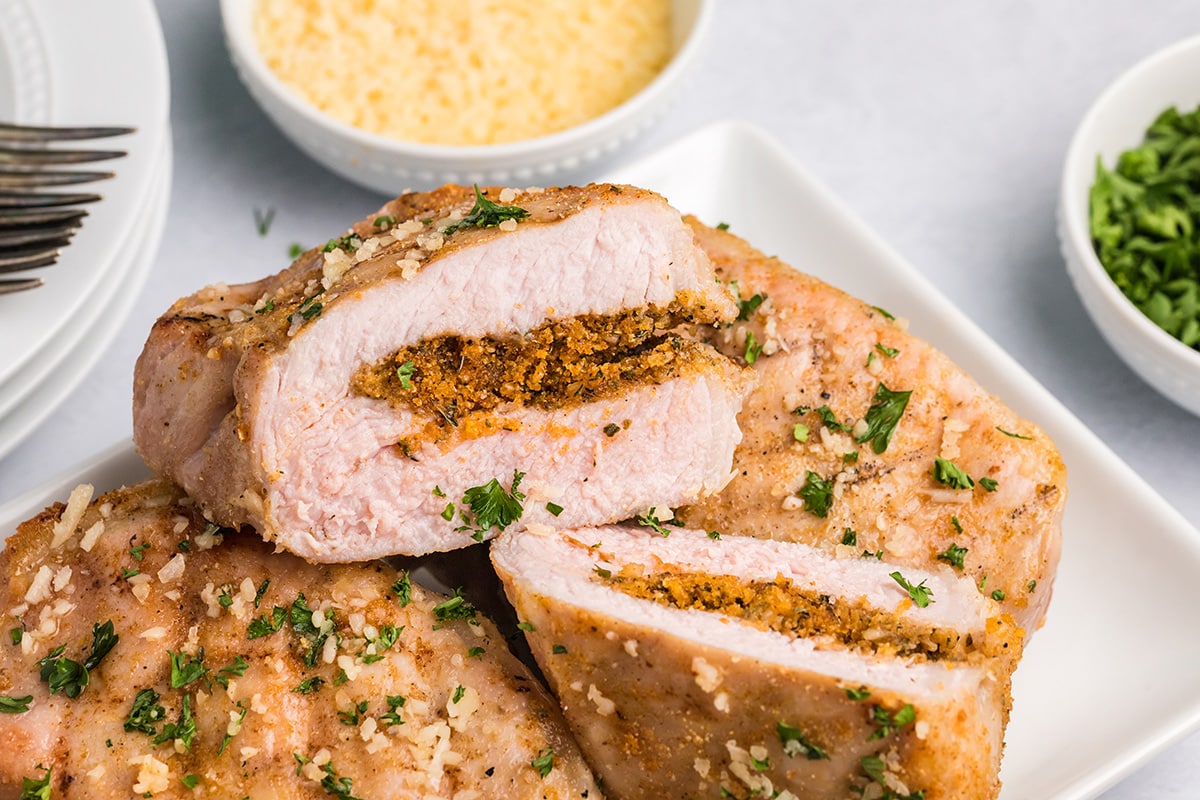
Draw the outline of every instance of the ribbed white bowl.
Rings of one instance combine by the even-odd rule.
[[[255,42],[252,23],[256,0],[220,0],[227,45],[242,82],[284,134],[315,160],[352,181],[393,196],[408,188],[430,188],[444,183],[517,184],[549,184],[565,173],[571,173],[612,154],[636,138],[663,115],[687,71],[695,59],[711,17],[713,0],[674,0],[671,12],[675,53],[663,71],[646,88],[616,108],[588,122],[554,134],[518,142],[484,146],[443,146],[406,142],[370,133],[329,117],[288,88],[267,66]]]
[[[1122,75],[1101,94],[1083,118],[1070,144],[1065,161],[1058,212],[1058,231],[1061,248],[1071,279],[1088,312],[1108,343],[1135,372],[1169,399],[1200,416],[1200,353],[1164,332],[1130,302],[1108,276],[1094,250],[1090,239],[1088,196],[1094,178],[1097,155],[1111,169],[1120,153],[1140,144],[1148,127],[1162,110],[1174,104],[1183,114],[1200,106],[1200,37],[1191,38],[1156,52]]]

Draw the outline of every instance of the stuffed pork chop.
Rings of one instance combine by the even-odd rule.
[[[733,448],[740,437],[734,418],[748,384],[747,373],[706,346],[673,332],[683,322],[710,325],[732,319],[737,310],[678,213],[659,196],[630,186],[596,186],[516,192],[449,186],[431,193],[404,195],[323,248],[307,253],[284,272],[255,284],[211,287],[178,302],[155,324],[136,368],[134,401],[135,445],[152,468],[183,486],[222,525],[252,524],[267,540],[313,561],[341,562],[392,554],[413,555],[456,548],[490,537],[515,520],[583,525],[624,519],[653,505],[686,503],[718,490],[728,479]]]
[[[679,512],[690,525],[726,533],[798,541],[842,555],[879,554],[885,561],[930,569],[943,564],[972,579],[1030,631],[1040,627],[1048,605],[1061,547],[1061,523],[1066,497],[1066,471],[1055,445],[1036,424],[1019,416],[928,343],[911,334],[889,314],[758,251],[737,236],[688,220],[721,276],[741,298],[739,321],[709,337],[726,354],[752,362],[758,381],[738,417],[744,436],[734,456],[736,476],[722,492]]]
[[[459,596],[448,598],[428,592],[382,562],[356,566],[314,566],[287,554],[275,554],[257,537],[219,529],[203,520],[196,506],[165,482],[153,481],[90,499],[91,487],[77,488],[66,505],[58,504],[20,526],[0,555],[0,618],[6,638],[0,653],[0,798],[35,797],[457,798],[503,797],[565,800],[600,797],[551,697],[510,653],[495,628]],[[22,794],[22,786],[43,787],[49,794]]]
[[[1010,701],[1010,677],[1021,648],[1021,632],[999,606],[949,570],[898,569],[872,558],[838,559],[801,544],[737,537],[712,538],[703,531],[672,529],[668,538],[654,531],[617,526],[565,531],[534,526],[494,541],[491,555],[536,657],[586,755],[612,798],[786,797],[813,800],[854,797],[977,800],[994,797]]]

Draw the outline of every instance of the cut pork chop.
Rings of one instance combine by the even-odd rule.
[[[830,552],[855,557],[866,551],[892,563],[930,568],[945,564],[970,577],[1027,628],[1034,630],[1043,622],[1060,553],[1061,521],[1066,498],[1066,471],[1056,447],[1036,424],[1017,415],[937,350],[911,333],[889,314],[758,251],[733,234],[708,227],[689,219],[722,280],[729,282],[742,301],[740,320],[708,338],[730,356],[744,358],[750,351],[758,380],[738,419],[744,435],[734,457],[736,476],[724,491],[678,513],[690,525],[720,532],[803,542]]]
[[[506,534],[492,543],[492,558],[526,632],[532,651],[557,696],[584,752],[611,798],[750,798],[783,796],[808,800],[854,797],[977,800],[994,797],[1010,700],[1010,676],[1021,649],[1022,633],[1008,614],[947,567],[931,571],[891,566],[872,558],[840,559],[802,544],[728,536],[715,539],[700,530],[669,529],[669,537],[650,530],[617,526],[567,531],[532,526],[524,531]]]
[[[265,538],[312,561],[343,562],[389,554],[419,554],[466,546],[517,520],[583,525],[629,518],[652,505],[675,505],[708,495],[726,484],[738,433],[735,418],[749,374],[710,348],[673,332],[682,322],[710,325],[733,318],[737,310],[678,213],[659,196],[632,187],[600,185],[548,190],[488,190],[501,207],[466,186],[404,195],[323,248],[311,251],[282,273],[252,285],[208,288],[178,302],[155,324],[137,366],[134,396],[135,443],[150,467],[185,487],[221,525],[252,524]]]
[[[311,798],[514,798],[572,800],[601,797],[551,697],[510,652],[493,626],[460,597],[435,596],[381,561],[358,566],[314,566],[287,554],[275,554],[257,537],[218,529],[201,518],[197,507],[166,483],[155,481],[105,494],[88,504],[89,486],[19,527],[0,555],[0,617],[5,634],[0,657],[0,754],[0,799],[21,797],[23,779],[48,785],[52,798],[204,797]]]

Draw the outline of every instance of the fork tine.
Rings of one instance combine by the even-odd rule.
[[[85,183],[108,179],[114,176],[114,172],[84,171],[69,172],[63,171],[37,170],[8,170],[0,169],[0,189],[29,188],[44,186],[61,186]]]
[[[137,128],[112,126],[104,127],[72,127],[26,126],[4,123],[0,123],[0,139],[17,142],[34,142],[76,140],[102,138],[123,135],[134,132]]]
[[[42,278],[23,278],[21,279],[10,279],[0,280],[0,295],[10,294],[29,289],[40,287],[43,283]]]
[[[0,252],[0,273],[13,272],[47,266],[54,264],[59,256],[59,248],[39,246],[20,250],[15,250],[8,253]]]
[[[76,228],[87,215],[87,211],[83,209],[71,208],[48,208],[42,209],[20,208],[0,208],[0,229],[21,228],[72,223]]]
[[[99,194],[79,193],[68,194],[64,193],[39,193],[6,191],[0,190],[0,208],[39,208],[70,205],[75,205],[97,201],[102,198]]]
[[[34,165],[75,164],[114,159],[127,155],[126,151],[92,150],[66,150],[13,147],[0,147],[0,164],[17,166]]]
[[[0,255],[6,250],[36,245],[48,246],[52,244],[60,247],[66,245],[73,234],[78,229],[78,225],[63,226],[20,228],[0,230]]]

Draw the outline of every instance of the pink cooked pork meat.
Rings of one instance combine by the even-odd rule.
[[[712,326],[732,320],[738,311],[680,214],[654,193],[626,186],[595,186],[519,191],[448,186],[430,193],[405,194],[324,247],[309,251],[283,272],[253,284],[209,287],[176,303],[153,327],[135,372],[135,445],[150,467],[181,485],[220,525],[253,525],[264,538],[311,561],[346,562],[393,554],[420,554],[467,546],[515,523],[599,524],[697,500],[725,486],[740,435],[735,420],[750,374],[709,347],[674,332],[684,323]]]

